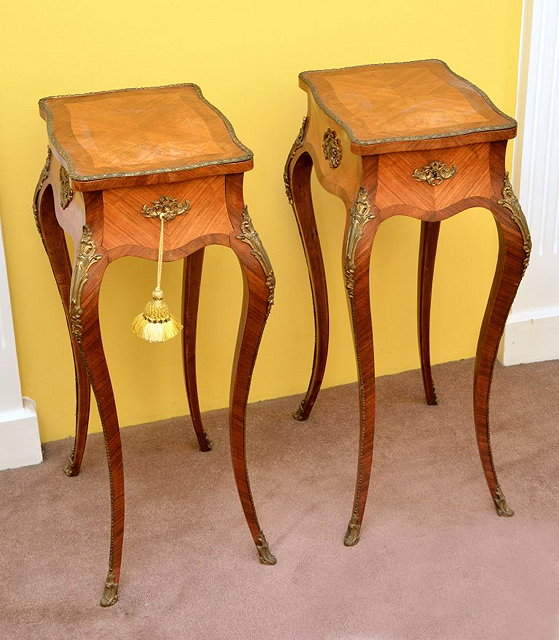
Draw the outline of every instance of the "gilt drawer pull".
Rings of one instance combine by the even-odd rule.
[[[438,161],[432,161],[429,165],[425,165],[422,169],[416,169],[412,175],[418,181],[427,183],[432,186],[439,186],[444,180],[452,178],[456,174],[457,170],[456,165],[451,165],[449,166],[442,162]]]
[[[187,200],[181,203],[177,199],[164,195],[163,195],[150,206],[144,205],[142,209],[142,214],[149,218],[158,218],[166,222],[173,220],[176,216],[185,214],[191,209],[191,203]]]

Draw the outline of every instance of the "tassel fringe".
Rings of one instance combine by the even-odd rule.
[[[183,327],[170,312],[167,305],[163,300],[163,292],[158,287],[152,292],[153,300],[147,303],[142,313],[135,317],[132,323],[132,330],[135,335],[151,343],[164,342],[176,336]]]

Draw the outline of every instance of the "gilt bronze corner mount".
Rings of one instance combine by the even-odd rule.
[[[341,142],[337,136],[337,133],[329,127],[323,135],[323,139],[322,148],[324,157],[328,160],[330,168],[335,169],[340,165],[342,158],[342,151]]]

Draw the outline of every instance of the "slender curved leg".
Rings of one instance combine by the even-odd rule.
[[[243,305],[233,368],[230,409],[230,429],[231,451],[235,480],[245,516],[262,564],[272,565],[277,562],[270,550],[264,534],[259,525],[251,491],[247,469],[245,439],[245,424],[246,408],[253,369],[266,320],[273,302],[275,283],[274,275],[269,259],[253,226],[246,206],[242,212],[242,217],[235,212],[239,210],[233,202],[231,217],[235,231],[231,236],[231,246],[238,258],[242,269],[244,286]]]
[[[323,379],[327,358],[329,334],[329,318],[327,289],[322,255],[313,208],[310,181],[312,166],[312,160],[309,154],[305,152],[296,157],[296,150],[289,155],[285,172],[286,193],[294,211],[305,252],[312,291],[315,329],[315,344],[311,377],[306,395],[293,415],[295,419],[302,421],[308,418],[317,397]]]
[[[72,332],[79,346],[92,388],[96,398],[104,435],[109,471],[111,507],[111,520],[109,569],[101,602],[101,606],[109,606],[117,602],[120,575],[124,524],[124,487],[123,464],[119,426],[114,397],[101,337],[98,313],[99,292],[103,276],[108,260],[104,250],[100,249],[97,237],[89,226],[84,225],[81,239],[78,248],[73,272],[70,308],[70,320]],[[96,191],[85,196],[89,200],[88,213],[88,220],[95,217],[102,205],[99,201],[100,196]]]
[[[372,465],[375,413],[375,378],[373,336],[371,314],[369,283],[370,260],[373,240],[380,222],[375,216],[375,210],[370,206],[367,194],[364,188],[360,188],[358,196],[349,214],[345,235],[344,269],[347,293],[351,316],[358,371],[360,414],[360,428],[357,479],[352,514],[344,540],[345,546],[353,546],[359,541],[360,531],[366,503]]]
[[[64,233],[56,220],[52,187],[49,184],[41,194],[41,187],[46,177],[43,172],[37,188],[34,204],[34,211],[38,229],[40,234],[54,274],[60,296],[62,301],[70,335],[74,363],[76,398],[76,416],[75,439],[72,453],[64,469],[67,476],[75,476],[79,473],[86,444],[90,405],[90,385],[77,343],[70,329],[70,323],[69,310],[72,270]]]
[[[205,432],[202,422],[198,398],[196,371],[196,338],[198,307],[200,287],[204,254],[204,247],[185,258],[183,269],[183,296],[182,321],[184,328],[182,335],[183,357],[183,369],[191,419],[194,427],[200,450],[205,451],[210,451],[214,445]]]
[[[83,336],[81,344],[82,354],[88,370],[92,387],[96,398],[103,429],[109,470],[111,507],[111,521],[109,566],[103,594],[100,605],[105,607],[115,604],[118,600],[118,589],[120,577],[124,524],[124,486],[123,463],[118,420],[112,387],[102,345],[98,316],[98,297],[103,272],[106,265],[100,264],[92,266],[91,281],[86,283],[83,289],[82,306]]]
[[[491,449],[488,412],[491,381],[498,348],[508,314],[524,271],[527,265],[531,248],[530,237],[524,216],[508,182],[505,177],[504,199],[498,201],[502,206],[491,204],[490,208],[494,216],[499,234],[499,255],[495,274],[479,337],[475,366],[474,383],[474,409],[477,443],[486,480],[499,516],[512,516],[514,512],[509,508],[497,478]]]
[[[423,383],[427,405],[437,405],[437,399],[431,373],[430,346],[430,319],[432,287],[435,261],[440,225],[439,221],[431,222],[422,220],[419,250],[418,281],[418,336]]]

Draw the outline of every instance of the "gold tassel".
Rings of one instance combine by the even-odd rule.
[[[161,214],[160,219],[161,224],[158,257],[157,283],[155,289],[152,293],[152,301],[147,303],[142,313],[135,317],[132,323],[132,330],[135,335],[151,343],[164,342],[176,336],[183,327],[170,312],[167,305],[163,300],[163,292],[160,287],[161,282],[163,259],[164,227],[164,219]]]

